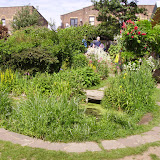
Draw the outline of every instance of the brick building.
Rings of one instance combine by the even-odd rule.
[[[92,25],[96,25],[100,23],[100,22],[97,21],[96,17],[98,16],[98,12],[97,10],[93,10],[93,6],[88,6],[90,7],[86,7],[82,9],[72,12],[62,15],[61,16],[62,23],[61,28],[65,28],[71,26],[78,26],[88,23]],[[142,8],[142,7],[147,9],[148,10],[147,14],[149,15],[146,16],[141,14],[137,15],[140,19],[150,19],[153,13],[153,12],[155,5],[138,5],[138,7]]]
[[[21,9],[26,6],[15,6],[17,7],[0,7],[0,20],[1,20],[3,25],[4,25],[8,28],[9,32],[13,30],[12,29],[10,23],[10,22],[14,20],[13,19],[14,15],[18,12],[17,11],[23,10]],[[40,17],[40,21],[42,25],[43,26],[44,26],[48,27],[48,23],[46,19],[37,11]],[[33,6],[29,6],[29,7],[32,13],[33,10],[38,10]]]

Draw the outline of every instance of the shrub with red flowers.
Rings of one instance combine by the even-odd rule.
[[[127,20],[126,23],[124,21],[123,24],[121,33],[122,35],[122,40],[123,48],[125,48],[127,52],[131,52],[134,53],[134,54],[136,58],[144,56],[146,54],[148,54],[150,49],[149,48],[147,44],[147,33],[145,32],[139,27],[137,22],[134,22],[130,20]]]

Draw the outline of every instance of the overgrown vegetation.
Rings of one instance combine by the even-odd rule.
[[[146,59],[144,56],[141,61],[134,61],[143,55],[145,56],[154,51],[159,54],[158,46],[152,45],[155,41],[159,45],[159,40],[158,36],[153,38],[149,37],[150,27],[149,22],[136,22],[137,28],[130,19],[127,26],[122,33],[122,38],[118,46],[113,46],[110,50],[111,56],[101,49],[94,49],[90,49],[90,53],[84,54],[85,50],[82,40],[86,34],[88,43],[97,33],[95,27],[88,25],[67,28],[63,30],[53,31],[40,27],[28,27],[15,32],[6,40],[0,40],[0,95],[1,100],[0,107],[0,124],[7,129],[17,132],[46,140],[55,141],[81,141],[90,140],[111,139],[137,133],[143,132],[145,126],[137,125],[143,115],[148,112],[152,113],[154,118],[158,118],[159,108],[155,104],[153,94],[155,91],[155,82],[152,78],[152,73],[156,66],[152,59]],[[116,66],[110,64],[112,59],[119,48],[122,50],[121,55],[125,53],[132,53],[133,57],[127,54],[128,58],[122,55],[122,61],[126,64],[126,68],[122,67],[122,72],[111,79],[107,82],[107,87],[101,109],[97,109],[98,114],[94,114],[87,112],[87,106],[82,105],[86,98],[84,93],[84,89],[99,85],[103,81],[107,79],[110,68]],[[127,46],[133,39],[125,32],[130,32],[133,27],[136,34],[134,42],[129,49]],[[146,43],[150,46],[151,50],[146,53],[143,47]],[[138,33],[141,28],[146,35],[139,35]],[[23,95],[23,99],[17,100],[15,97]],[[156,31],[159,33],[159,29],[157,25]],[[139,39],[139,36],[144,37],[144,39]],[[126,63],[131,60],[134,62]]]

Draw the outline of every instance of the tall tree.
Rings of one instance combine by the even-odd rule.
[[[137,18],[136,14],[143,13],[141,14],[146,14],[146,9],[142,8],[139,8],[137,5],[137,1],[135,0],[129,3],[127,0],[98,0],[100,1],[94,0],[90,0],[93,2],[94,6],[94,10],[100,11],[98,13],[97,21],[101,21],[101,24],[98,26],[100,31],[101,36],[109,40],[113,40],[114,35],[119,33],[120,29],[120,28],[122,25],[122,23],[130,19],[132,20],[136,20]]]
[[[13,18],[13,21],[11,23],[12,28],[15,30],[20,30],[18,29],[34,25],[40,25],[40,17],[36,9],[33,8],[29,6],[27,6],[23,7],[20,11],[19,10]]]

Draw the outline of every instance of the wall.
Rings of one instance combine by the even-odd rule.
[[[12,30],[10,23],[13,19],[14,15],[18,12],[16,11],[20,11],[24,6],[19,6],[15,7],[0,7],[0,20],[5,19],[6,26],[8,29],[10,33]],[[48,23],[42,15],[38,12],[40,16],[40,21],[42,22],[42,26],[44,26],[48,27]],[[28,6],[32,9],[30,10],[36,9],[32,6]]]
[[[67,23],[70,24],[70,19],[73,18],[78,18],[78,25],[81,25],[87,23],[89,23],[89,16],[93,16],[91,15],[95,16],[95,25],[99,24],[100,22],[97,21],[96,18],[98,14],[98,11],[94,10],[93,11],[93,6],[88,6],[90,7],[86,7],[82,9],[72,12],[62,15],[61,16],[62,23],[61,27],[64,28],[65,28]],[[139,5],[137,6],[141,8],[143,7],[147,9],[148,11],[146,16],[141,14],[139,15],[138,15],[140,19],[150,19],[152,15],[154,7],[154,5]],[[81,19],[83,23],[81,24],[80,22],[80,18]]]

